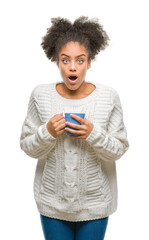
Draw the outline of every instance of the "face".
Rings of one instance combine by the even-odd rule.
[[[77,42],[70,42],[63,46],[59,53],[59,60],[57,63],[57,65],[60,71],[61,76],[64,82],[66,88],[69,93],[79,90],[83,89],[84,86],[86,73],[88,69],[89,69],[91,65],[91,61],[88,62],[88,53],[85,47],[79,43]]]

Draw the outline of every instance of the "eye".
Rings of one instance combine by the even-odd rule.
[[[63,62],[64,63],[68,63],[70,61],[68,59],[64,59]]]
[[[81,63],[79,64],[83,63],[83,60],[82,59],[78,59],[78,63]]]

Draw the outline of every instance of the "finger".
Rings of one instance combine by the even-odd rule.
[[[66,126],[65,122],[66,124],[66,120],[62,118],[63,119],[61,119],[56,123],[61,124],[65,124]]]
[[[73,128],[77,129],[81,129],[83,127],[80,125],[69,122],[65,122],[67,123],[65,124]]]
[[[84,123],[84,119],[83,119],[80,117],[76,115],[72,114],[70,114],[72,118],[76,119],[76,120],[82,124]]]
[[[65,133],[65,129],[63,129],[59,131],[58,130],[57,135],[61,135],[64,131]]]
[[[56,114],[54,117],[55,122],[56,121],[60,121],[59,120],[63,119],[63,118],[62,114]]]
[[[65,130],[69,132],[74,134],[83,135],[85,133],[79,130],[69,129],[71,128],[65,127]]]
[[[65,129],[66,125],[65,123],[60,123],[62,124],[58,124],[55,129],[55,131],[59,131],[60,130]]]

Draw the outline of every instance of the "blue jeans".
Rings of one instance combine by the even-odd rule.
[[[107,226],[108,221],[108,217],[101,219],[87,221],[73,222],[51,218],[44,216],[40,214],[41,223],[45,240],[104,240],[104,238]]]

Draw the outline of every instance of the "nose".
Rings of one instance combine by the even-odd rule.
[[[71,61],[70,64],[70,71],[76,71],[76,66],[74,61]]]

